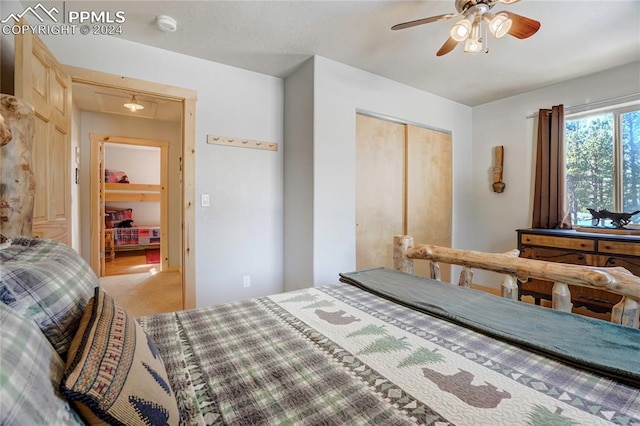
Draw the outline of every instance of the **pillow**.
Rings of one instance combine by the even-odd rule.
[[[114,299],[98,287],[85,310],[77,334],[70,348],[65,372],[60,386],[62,393],[72,401],[89,424],[101,424],[105,422],[112,424],[142,425],[161,424],[178,425],[179,413],[175,397],[170,387],[163,361],[154,343],[132,316],[115,303]]]
[[[20,314],[33,320],[39,327],[57,352],[65,359],[67,350],[75,334],[85,307],[99,283],[98,279],[87,263],[69,246],[54,240],[20,237],[12,240],[11,246],[0,251],[0,299]]]
[[[122,179],[126,177],[126,173],[122,171],[118,171],[107,169],[105,169],[105,183],[118,183],[124,180]],[[127,178],[127,182],[128,184],[128,180]]]
[[[0,304],[0,346],[3,352],[0,361],[0,424],[27,425],[63,424],[68,425],[79,425],[84,424],[82,420],[60,393],[58,387],[64,371],[64,362],[39,329],[30,319],[23,317],[4,304]]]

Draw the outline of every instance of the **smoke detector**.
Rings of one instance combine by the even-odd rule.
[[[177,29],[177,21],[173,18],[169,16],[165,15],[161,15],[156,17],[156,25],[162,30],[166,32],[175,32]]]

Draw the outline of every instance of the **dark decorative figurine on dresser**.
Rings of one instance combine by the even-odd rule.
[[[640,212],[640,210],[635,211],[630,213],[621,213],[611,212],[606,209],[601,210],[597,211],[594,209],[588,208],[588,209],[592,216],[592,226],[598,226],[601,219],[603,222],[607,219],[611,220],[612,225],[619,229],[623,228],[630,222],[632,217]]]

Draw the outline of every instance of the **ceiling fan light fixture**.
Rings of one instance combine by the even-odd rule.
[[[136,112],[136,111],[144,109],[144,106],[138,103],[137,104],[136,96],[134,95],[133,94],[131,100],[127,103],[123,104],[124,107],[128,109],[132,112]]]
[[[485,15],[485,19],[488,23],[489,29],[496,38],[500,38],[504,36],[508,33],[511,28],[513,21],[507,14],[503,13],[499,13],[493,17],[490,13]]]
[[[466,40],[465,45],[464,51],[470,53],[478,53],[483,51],[484,49],[482,40],[470,38]]]
[[[484,39],[480,33],[480,22],[476,22],[472,25],[470,36],[466,39],[464,51],[470,53],[478,53],[484,51]]]
[[[467,39],[471,33],[472,27],[472,21],[468,18],[464,18],[453,25],[450,32],[451,37],[457,42],[461,42]]]
[[[489,52],[489,33],[498,38],[508,35],[518,39],[526,39],[537,33],[541,25],[539,21],[510,12],[491,13],[492,8],[500,3],[508,6],[521,0],[454,0],[456,12],[432,16],[401,23],[391,26],[392,30],[404,29],[458,17],[459,20],[450,27],[449,36],[444,43],[436,53],[438,57],[445,55],[453,51],[458,44],[465,42],[465,52]]]

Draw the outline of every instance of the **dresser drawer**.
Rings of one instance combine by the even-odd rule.
[[[521,249],[520,257],[537,260],[562,263],[591,266],[595,263],[594,259],[595,255],[576,251],[569,251],[562,249],[542,247],[530,247],[526,246]]]
[[[586,251],[595,251],[595,241],[587,239],[571,238],[565,238],[561,237],[527,234],[523,234],[521,237],[521,244],[526,245],[531,245],[549,247]]]
[[[626,255],[635,256],[640,256],[640,243],[634,242],[608,241],[598,241],[598,251],[601,253],[606,253]]]

